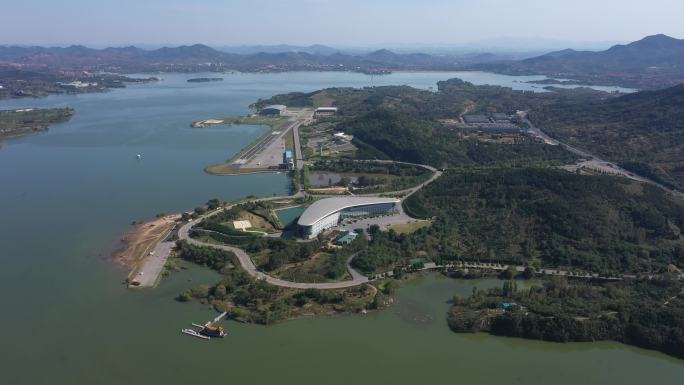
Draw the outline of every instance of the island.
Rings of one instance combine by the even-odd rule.
[[[224,79],[225,78],[217,77],[210,78],[206,77],[201,77],[203,78],[192,78],[187,80],[187,82],[198,82],[196,83],[203,82],[210,82],[223,81]]]
[[[68,122],[75,113],[75,110],[70,108],[54,108],[50,109],[28,108],[23,109],[7,110],[0,111],[0,139],[12,138],[48,130],[50,124]]]
[[[574,80],[562,80],[550,78],[546,78],[548,79],[536,80],[532,80],[525,82],[528,83],[532,84],[549,85],[582,85],[587,83]]]

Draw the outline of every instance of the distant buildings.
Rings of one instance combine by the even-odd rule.
[[[492,116],[492,120],[496,123],[510,123],[512,118],[512,117],[506,114],[502,113],[493,113]]]
[[[465,115],[464,114],[463,119],[466,124],[482,124],[491,123],[491,122],[487,116],[483,115],[478,115],[472,114],[470,115]]]
[[[338,143],[347,142],[351,142],[353,138],[353,136],[352,135],[348,135],[344,133],[340,132],[336,133],[333,136],[334,141]]]
[[[98,85],[98,83],[94,82],[89,82],[74,81],[67,83],[61,82],[57,82],[58,85],[65,88],[72,88],[77,89],[90,87],[94,87]]]
[[[268,105],[270,106],[266,106],[259,111],[259,115],[266,116],[278,116],[282,115],[287,111],[287,107],[284,105]]]
[[[337,112],[338,108],[336,107],[320,107],[316,109],[314,113],[314,117],[323,117],[334,116]]]
[[[513,122],[514,116],[503,113],[493,113],[489,115],[479,114],[471,114],[462,116],[462,122],[453,120],[444,123],[448,125],[466,132],[472,132],[474,131],[493,134],[517,134],[526,133],[525,129],[520,127]]]

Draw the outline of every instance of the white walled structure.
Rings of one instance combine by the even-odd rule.
[[[340,220],[348,217],[363,216],[368,216],[388,213],[394,211],[400,200],[395,198],[343,197],[345,198],[331,198],[323,199],[313,203],[302,215],[298,221],[298,228],[300,235],[304,238],[309,239],[313,238],[326,229],[336,226]]]

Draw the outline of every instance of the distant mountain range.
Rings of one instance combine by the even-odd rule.
[[[331,55],[336,53],[343,52],[343,50],[323,45],[317,44],[306,46],[300,46],[284,44],[277,45],[252,45],[216,47],[216,49],[222,52],[245,55],[260,53],[279,53],[292,52],[307,53],[313,55]]]
[[[77,45],[66,47],[42,47],[0,46],[0,64],[15,64],[32,67],[45,67],[57,69],[117,69],[125,72],[144,70],[172,70],[180,67],[187,70],[218,69],[231,69],[245,71],[322,70],[346,70],[368,72],[384,72],[403,69],[443,70],[462,68],[479,60],[495,60],[497,55],[435,56],[424,54],[399,54],[384,49],[365,54],[346,54],[329,47],[318,45],[303,48],[292,46],[264,46],[262,51],[255,47],[245,49],[245,53],[237,53],[241,49],[232,49],[218,50],[202,44],[188,46],[166,47],[153,50],[145,50],[133,46],[116,48],[95,49]]]
[[[654,35],[626,45],[616,45],[604,51],[579,51],[568,49],[518,61],[479,64],[474,67],[479,69],[512,74],[543,74],[551,77],[568,78],[595,83],[620,84],[642,88],[650,88],[684,83],[684,41],[664,35]]]
[[[147,50],[132,46],[95,49],[77,45],[68,47],[0,46],[0,65],[18,65],[29,69],[76,70],[105,70],[125,72],[148,71],[199,71],[234,70],[254,72],[265,72],[299,70],[334,70],[382,73],[398,70],[482,70],[510,74],[543,74],[551,77],[572,79],[591,84],[623,85],[639,88],[655,88],[684,83],[684,41],[663,35],[654,35],[626,45],[616,45],[604,51],[579,51],[568,49],[521,60],[502,60],[507,57],[490,53],[450,54],[399,53],[385,49],[364,53],[346,53],[325,45],[297,46],[286,45],[225,47],[217,49],[201,44]]]

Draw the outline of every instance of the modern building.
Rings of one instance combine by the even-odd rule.
[[[335,238],[334,244],[339,245],[347,245],[351,243],[356,239],[358,235],[356,232],[351,231],[341,236],[336,239]]]
[[[298,230],[301,237],[307,239],[315,238],[320,232],[337,225],[342,220],[349,217],[370,216],[390,213],[396,210],[400,200],[395,198],[357,197],[339,197],[323,199],[315,202],[310,206],[306,210],[300,217],[298,221]]]
[[[316,109],[314,113],[314,117],[321,117],[334,116],[337,112],[338,108],[336,107],[320,107]]]
[[[483,115],[478,115],[472,114],[470,115],[464,115],[463,118],[464,122],[468,124],[482,124],[491,123],[491,122],[487,116]]]
[[[512,118],[512,116],[510,116],[504,113],[493,113],[492,115],[492,119],[497,123],[510,123]]]
[[[282,115],[287,111],[287,107],[284,105],[270,105],[263,108],[259,111],[259,115],[270,116],[278,116]]]
[[[280,168],[285,169],[293,169],[294,167],[294,161],[293,154],[291,150],[287,150],[283,152],[283,160],[280,166]]]

